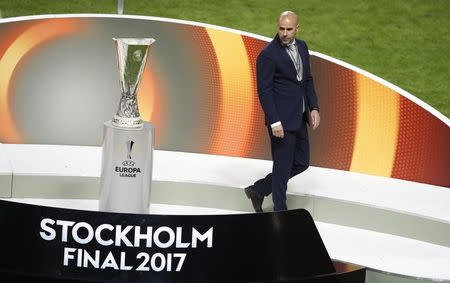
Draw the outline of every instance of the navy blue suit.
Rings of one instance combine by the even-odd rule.
[[[290,178],[306,170],[309,165],[309,145],[307,127],[307,122],[310,110],[319,108],[310,69],[308,48],[304,41],[296,39],[296,45],[302,60],[303,68],[302,80],[298,81],[295,66],[277,35],[260,53],[257,59],[257,78],[258,96],[265,115],[265,121],[268,128],[271,144],[271,149],[273,164],[272,172],[262,179],[255,182],[254,187],[256,192],[260,197],[267,196],[272,193],[275,211],[286,210],[286,197],[287,183]],[[278,138],[272,135],[271,124],[281,121],[284,132],[284,138]]]

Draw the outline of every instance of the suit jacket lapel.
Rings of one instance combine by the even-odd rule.
[[[289,69],[288,73],[293,75],[291,76],[296,79],[296,74],[297,74],[294,63],[293,64],[292,60],[287,52],[284,47],[280,44],[279,46],[281,54],[281,56],[286,65]]]
[[[299,54],[301,58],[303,74],[305,73],[305,59],[306,61],[305,55],[306,57],[305,53],[306,51],[303,46],[304,45],[299,44],[299,42],[296,38],[296,43]]]

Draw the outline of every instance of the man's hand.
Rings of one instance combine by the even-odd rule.
[[[272,132],[274,136],[280,138],[284,138],[284,132],[283,127],[280,123],[280,125],[275,126],[272,128]]]
[[[316,110],[312,110],[310,113],[310,118],[312,129],[314,130],[319,126],[320,122],[320,115],[318,111]]]

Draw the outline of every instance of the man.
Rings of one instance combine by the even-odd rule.
[[[280,14],[278,22],[278,32],[274,39],[262,50],[257,59],[257,78],[258,96],[265,115],[265,120],[270,137],[272,158],[273,162],[272,172],[245,189],[245,193],[251,201],[256,212],[262,212],[263,199],[272,193],[272,197],[275,211],[287,210],[286,199],[287,182],[292,177],[306,170],[309,165],[309,145],[307,127],[307,122],[314,130],[318,127],[320,122],[319,107],[310,70],[309,53],[306,43],[295,38],[298,28],[298,16],[289,10]]]

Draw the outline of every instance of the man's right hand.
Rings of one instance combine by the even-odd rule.
[[[280,125],[275,126],[272,128],[272,132],[274,136],[280,138],[284,138],[284,132],[283,127],[280,123]]]

